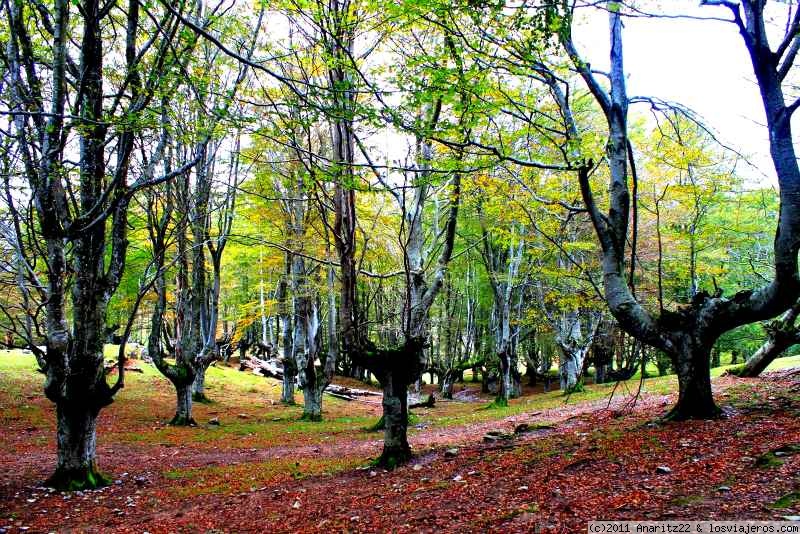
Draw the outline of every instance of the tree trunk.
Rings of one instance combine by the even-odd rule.
[[[320,388],[321,384],[308,384],[303,388],[304,406],[304,410],[301,419],[307,421],[311,421],[315,422],[322,421],[322,412],[321,408],[322,402],[322,398],[324,386]]]
[[[742,377],[757,377],[765,370],[768,365],[796,342],[795,339],[783,336],[770,335],[768,339],[746,362],[743,368],[737,374]]]
[[[288,405],[295,405],[295,401],[294,397],[295,387],[296,367],[291,359],[284,359],[283,366],[284,373],[283,375],[282,384],[281,403]]]
[[[98,413],[95,409],[83,407],[78,403],[73,403],[69,406],[59,403],[56,410],[57,414],[57,446],[58,454],[56,471],[46,482],[47,486],[62,490],[71,491],[97,488],[110,484],[110,479],[99,472],[96,466],[96,421]]]
[[[202,362],[195,368],[195,377],[192,386],[192,400],[196,402],[204,403],[211,402],[205,394],[205,378],[207,366]]]
[[[411,458],[411,451],[407,438],[408,413],[407,404],[407,389],[409,384],[396,373],[389,372],[385,378],[383,385],[384,448],[378,464],[388,468],[393,468]]]
[[[685,336],[676,342],[678,352],[671,355],[678,376],[679,388],[679,397],[677,403],[667,415],[666,419],[679,421],[691,419],[709,419],[718,417],[721,411],[715,403],[712,393],[710,375],[710,352],[711,348],[708,343],[698,342]]]
[[[176,426],[195,426],[196,423],[192,416],[192,410],[193,386],[194,382],[184,384],[175,384],[176,394],[177,398],[176,411],[175,415],[169,424]]]
[[[580,373],[580,366],[578,362],[578,356],[562,348],[562,358],[560,364],[560,389],[568,393],[576,387]]]
[[[448,370],[441,375],[440,390],[441,396],[446,399],[453,399],[453,388],[454,380],[456,377],[455,372]]]
[[[511,362],[510,355],[506,352],[501,352],[498,356],[500,363],[500,389],[496,400],[498,404],[504,405],[508,405],[508,400],[512,398],[514,390],[512,381]]]

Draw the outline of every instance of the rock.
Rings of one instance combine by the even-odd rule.
[[[521,423],[517,425],[516,425],[514,429],[514,434],[522,434],[530,431],[530,425],[527,423]]]
[[[781,516],[782,519],[788,521],[793,521],[795,522],[800,521],[800,516],[798,515],[787,515],[785,516]]]
[[[666,466],[659,466],[656,468],[656,472],[660,474],[668,474],[672,472],[671,468],[670,468]]]
[[[358,522],[360,519],[360,517],[356,515],[355,516],[351,516],[350,519],[351,522]]]
[[[301,504],[299,500],[295,500],[293,504],[292,503],[292,508],[295,509],[299,509],[301,506]]]
[[[494,430],[486,433],[483,437],[483,442],[494,442],[508,440],[512,439],[514,435],[498,430]]]
[[[243,419],[248,419],[249,417],[250,416],[244,413],[239,413],[237,416],[238,418]]]
[[[517,488],[517,491],[526,491],[530,488],[526,485],[524,485]]]
[[[419,471],[422,470],[422,465],[418,464],[416,464],[413,466],[413,470],[415,471]]]
[[[723,485],[721,486],[720,486],[716,489],[720,492],[730,492],[731,490],[732,489],[728,486]]]
[[[375,471],[370,471],[369,474],[370,477],[374,477],[377,476],[377,472]]]
[[[459,452],[459,448],[451,448],[445,450],[444,455],[445,458],[453,458],[457,456]]]
[[[463,479],[464,478],[460,475],[455,475],[457,476],[453,477],[453,481],[457,482],[461,482]]]
[[[219,426],[220,425],[220,421],[218,417],[211,418],[208,422],[209,425]]]

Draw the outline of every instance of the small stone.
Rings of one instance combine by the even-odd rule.
[[[730,492],[731,490],[732,489],[728,486],[722,485],[717,488],[718,491],[723,492]]]
[[[244,413],[240,413],[236,415],[238,416],[237,417],[241,419],[248,419],[249,417],[250,416]]]
[[[455,475],[457,476],[453,477],[453,481],[457,482],[461,482],[463,479],[464,478],[460,475]]]
[[[351,522],[356,522],[360,520],[360,517],[356,515],[355,516],[351,516],[350,519]]]
[[[656,468],[656,472],[660,474],[668,474],[672,472],[671,468],[670,468],[666,466],[659,466]]]
[[[773,454],[777,457],[781,457],[788,456],[788,454],[784,451],[775,451]]]
[[[370,477],[374,477],[377,476],[377,472],[375,471],[370,471],[369,474]]]
[[[800,521],[800,515],[788,515],[784,516],[781,516],[783,520],[789,521],[793,521],[795,522]]]
[[[35,503],[36,501],[36,499],[30,498],[26,500],[28,504],[29,503]]]
[[[459,448],[451,448],[444,451],[444,457],[449,458],[453,458],[457,456],[459,452]]]
[[[430,479],[428,477],[424,477],[420,479],[421,484],[422,483],[425,483],[429,481]]]
[[[478,476],[480,473],[477,471],[472,470],[474,471],[468,471],[467,475],[472,476]]]
[[[516,425],[514,429],[514,434],[521,434],[530,431],[530,425],[527,423],[521,423],[517,425]]]
[[[524,485],[517,488],[517,491],[526,491],[530,488],[526,485]]]
[[[292,506],[293,509],[297,509],[301,508],[301,504],[299,500],[295,500]]]
[[[418,464],[416,464],[413,466],[413,470],[415,471],[419,471],[422,470],[422,465]]]
[[[218,417],[211,418],[208,422],[209,425],[219,426],[220,425],[220,421]]]
[[[488,431],[483,437],[483,442],[495,442],[503,440],[508,440],[512,439],[513,435],[506,432],[496,430],[492,431]]]

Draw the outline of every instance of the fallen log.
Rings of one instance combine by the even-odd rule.
[[[283,380],[283,365],[281,361],[277,359],[263,360],[251,357],[240,362],[241,368],[248,369],[255,374],[280,380]],[[382,393],[373,391],[353,388],[334,384],[329,384],[325,390],[325,392],[335,397],[350,401],[356,400],[360,397],[381,396]]]
[[[143,373],[143,370],[130,360],[126,358],[124,362],[124,370],[127,372],[134,372]],[[107,360],[104,365],[105,374],[110,374],[118,369],[118,361],[114,360]]]
[[[410,404],[408,408],[410,409],[419,408],[433,408],[435,403],[435,398],[433,394],[429,394],[425,400],[418,402]]]

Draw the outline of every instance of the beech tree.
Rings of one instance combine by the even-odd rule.
[[[124,385],[124,370],[121,358],[118,378],[114,384],[107,384],[102,360],[107,306],[120,281],[126,260],[129,203],[137,192],[156,183],[165,182],[190,168],[196,162],[188,161],[170,173],[151,179],[142,174],[130,180],[134,150],[143,119],[148,117],[151,102],[181,59],[177,18],[134,0],[123,6],[91,0],[76,2],[57,0],[49,5],[10,1],[1,5],[11,31],[5,54],[10,74],[10,109],[16,142],[22,151],[22,164],[38,221],[38,236],[45,245],[46,276],[41,285],[46,309],[44,349],[30,347],[40,354],[46,373],[45,394],[56,405],[58,458],[55,472],[46,483],[61,489],[94,488],[109,482],[97,469],[96,432],[98,414]],[[124,21],[125,37],[108,47],[119,20]],[[50,38],[49,44],[39,42],[31,28],[38,24]],[[180,4],[176,9],[185,10],[191,6]],[[113,84],[105,76],[113,71]]]
[[[770,150],[780,189],[780,210],[774,242],[774,279],[762,288],[740,291],[727,298],[719,288],[712,293],[698,291],[687,305],[675,311],[663,310],[659,313],[650,312],[635,297],[626,280],[626,241],[631,218],[630,165],[633,159],[627,121],[630,100],[627,95],[623,57],[622,21],[624,4],[613,1],[607,3],[610,43],[609,89],[605,86],[578,52],[572,38],[572,14],[566,3],[561,4],[564,23],[560,27],[559,37],[574,66],[605,116],[609,135],[606,149],[609,171],[609,208],[604,214],[597,202],[591,177],[594,167],[593,162],[586,162],[577,170],[582,194],[602,249],[604,291],[608,307],[622,328],[638,339],[663,351],[671,358],[679,380],[679,398],[668,417],[675,419],[704,418],[716,417],[720,412],[712,397],[709,369],[711,347],[722,333],[738,326],[772,317],[788,308],[795,302],[798,292],[797,254],[800,243],[800,173],[794,151],[790,118],[800,103],[800,99],[786,103],[784,82],[795,61],[800,39],[800,15],[795,13],[787,25],[785,34],[774,51],[769,42],[764,12],[766,2],[749,0],[739,2],[707,0],[702,4],[721,6],[728,10],[745,46],[760,92],[769,130]]]

